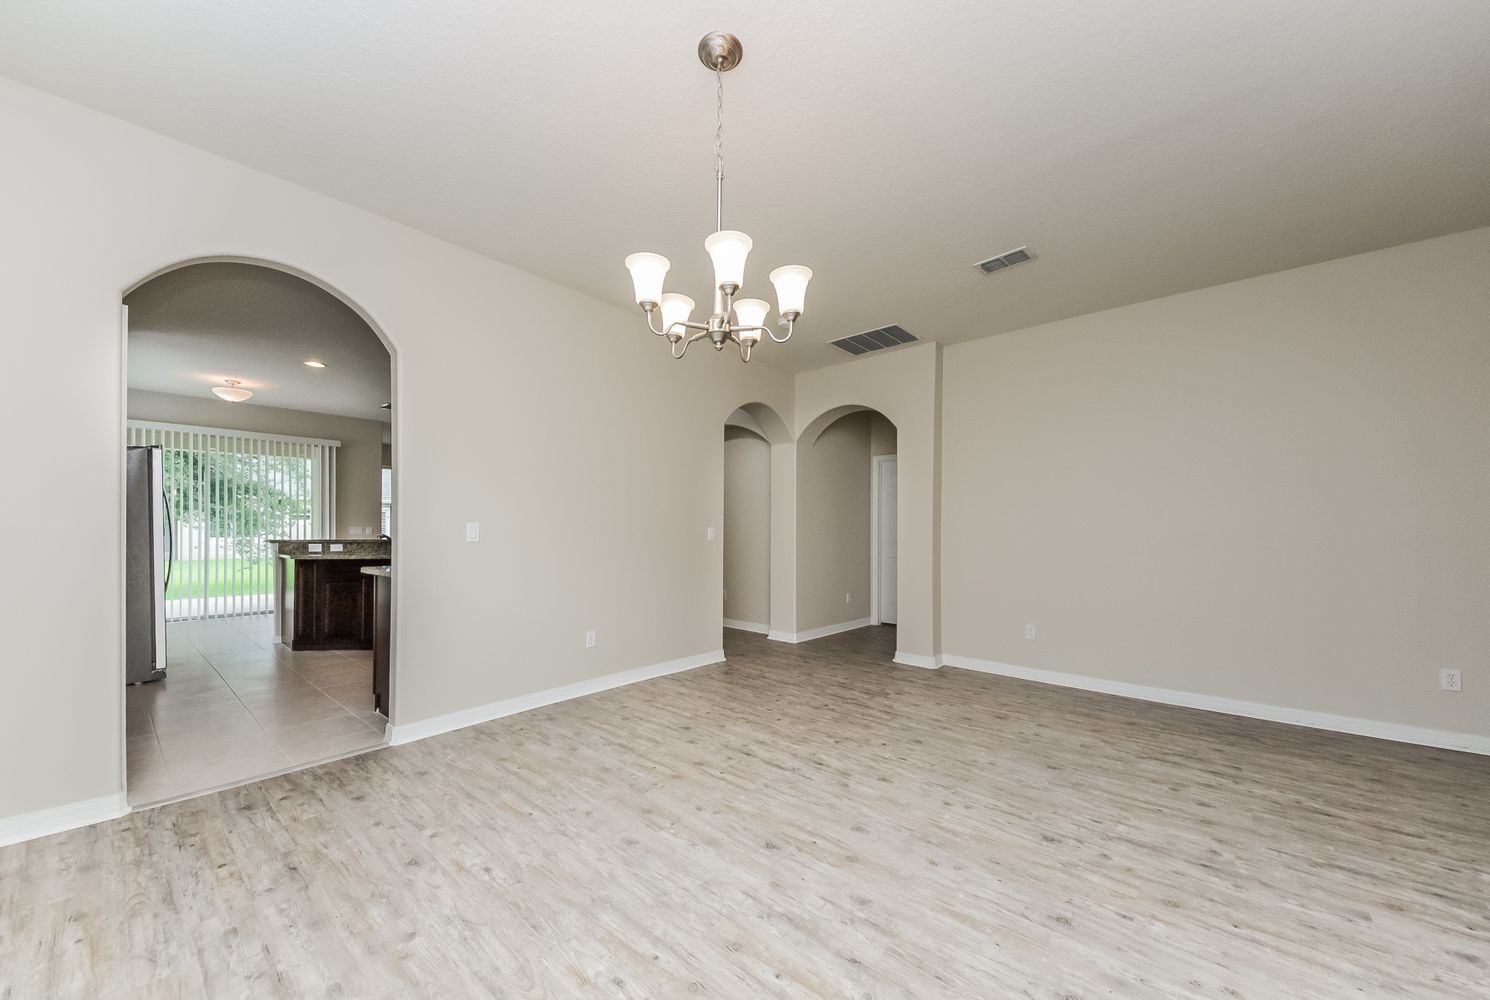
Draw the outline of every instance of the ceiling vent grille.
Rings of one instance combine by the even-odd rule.
[[[1035,259],[1026,246],[1014,249],[982,261],[978,262],[976,266],[986,273],[992,273]]]
[[[830,345],[856,356],[917,341],[916,337],[898,325],[892,325],[832,341]]]

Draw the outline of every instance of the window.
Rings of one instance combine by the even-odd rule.
[[[381,485],[381,534],[391,537],[392,497],[392,469],[383,467]]]
[[[327,537],[334,534],[336,450],[340,442],[130,420],[127,424],[126,444],[161,447],[168,516],[169,564],[165,597],[167,619],[187,620],[273,611],[274,558],[268,540]]]

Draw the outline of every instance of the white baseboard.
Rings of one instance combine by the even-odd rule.
[[[769,632],[768,639],[792,643],[801,643],[868,626],[872,623],[868,617],[855,620],[793,633],[774,631]]]
[[[768,634],[771,632],[769,625],[725,618],[723,622],[724,627],[749,632],[763,634]]]
[[[726,659],[721,649],[710,652],[602,676],[487,704],[412,723],[393,726],[389,745],[401,745],[526,711],[655,678],[722,662]]]
[[[41,810],[0,820],[0,846],[5,846],[118,818],[129,812],[130,808],[123,792]]]
[[[1490,755],[1490,736],[1454,732],[1266,704],[1013,665],[947,653],[942,659],[947,666],[1170,705],[1417,745]]]
[[[939,654],[935,656],[929,656],[904,652],[897,650],[893,658],[894,663],[907,666],[928,669],[937,669],[944,665],[943,657]]]

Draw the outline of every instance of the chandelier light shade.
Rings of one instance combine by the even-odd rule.
[[[743,232],[728,230],[716,232],[705,239],[704,248],[712,259],[716,287],[738,289],[744,285],[745,263],[754,242]]]
[[[670,267],[670,261],[657,253],[634,253],[625,259],[625,265],[631,273],[637,303],[643,305],[650,303],[654,305],[660,303],[665,276]]]
[[[804,310],[806,288],[812,276],[811,268],[799,265],[789,265],[777,268],[770,273],[769,278],[776,290],[778,309],[782,316],[800,315]]]
[[[746,329],[757,328],[756,339],[760,339],[758,329],[762,327],[770,308],[769,302],[758,299],[736,299],[733,305],[735,316],[741,328]]]
[[[723,181],[723,74],[740,64],[744,49],[733,34],[715,32],[703,37],[698,46],[699,60],[717,76],[717,122],[715,152],[716,196],[716,231],[705,239],[704,246],[712,261],[714,276],[713,306],[707,321],[697,323],[690,318],[696,303],[689,296],[662,291],[671,262],[659,253],[631,253],[624,262],[632,278],[636,303],[642,308],[650,331],[669,341],[674,359],[682,357],[690,344],[707,337],[718,352],[729,342],[738,345],[742,361],[748,362],[753,348],[767,334],[777,344],[789,340],[804,309],[806,287],[812,276],[811,268],[799,265],[780,266],[769,274],[777,293],[778,325],[786,330],[781,337],[766,323],[770,305],[762,299],[735,299],[745,286],[746,263],[753,244],[747,233],[722,227]]]
[[[660,306],[664,331],[672,330],[676,327],[684,325],[688,322],[695,307],[694,299],[678,293],[665,293],[661,295]]]
[[[239,387],[242,381],[234,379],[225,379],[225,385],[212,387],[212,392],[224,401],[233,402],[242,402],[252,397],[253,392]]]

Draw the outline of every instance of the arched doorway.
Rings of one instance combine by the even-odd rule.
[[[876,409],[850,404],[827,411],[809,425],[797,443],[798,642],[879,625],[891,626],[897,622],[898,543],[896,474],[897,426]]]
[[[793,449],[787,425],[771,407],[760,403],[749,403],[732,411],[725,419],[723,431],[724,488],[723,505],[723,624],[725,628],[769,636],[782,627],[781,601],[790,596],[792,587],[780,579],[793,565],[790,555],[782,551],[783,543],[790,544],[789,521],[780,494],[791,487],[792,475],[782,475],[779,467],[790,461]]]
[[[198,258],[157,271],[124,291],[125,423],[125,786],[132,808],[170,801],[385,745],[392,705],[392,576],[374,570],[390,563],[396,514],[393,423],[395,355],[385,336],[359,308],[325,284],[278,263],[242,258]]]

